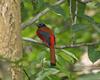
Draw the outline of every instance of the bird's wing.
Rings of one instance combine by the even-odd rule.
[[[50,34],[48,32],[44,32],[44,31],[39,30],[38,29],[37,34],[42,40],[44,42],[49,46],[50,46]]]

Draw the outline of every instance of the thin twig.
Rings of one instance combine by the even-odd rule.
[[[71,24],[71,28],[70,26],[71,30],[71,36],[72,34],[71,39],[71,43],[74,44],[75,42],[75,37],[76,39],[75,34],[73,31],[73,25],[76,24],[77,20],[77,16],[76,15],[78,11],[78,4],[77,0],[76,0],[75,4],[71,3],[74,1],[70,0],[69,1],[69,8],[70,12]],[[74,11],[75,16],[74,17],[72,10],[73,12],[73,5],[75,5],[75,13]]]
[[[60,49],[69,48],[77,48],[85,46],[92,46],[100,44],[100,41],[95,42],[85,43],[78,43],[74,44],[66,45],[57,46],[56,49]]]
[[[75,11],[75,15],[73,23],[73,25],[77,23],[77,19],[78,7],[78,1],[76,0],[76,6]]]
[[[73,19],[72,10],[72,0],[69,0],[69,7],[71,20],[71,23],[73,23]]]
[[[24,72],[28,79],[29,80],[31,80],[28,74],[24,68],[23,71]]]
[[[84,46],[89,46],[96,45],[100,44],[100,41],[98,41],[96,42],[84,43],[78,43],[74,44],[66,45],[55,46],[56,49],[60,49],[71,48],[78,48]],[[23,38],[24,41],[27,41],[32,43],[44,45],[43,43],[37,41],[30,38]],[[45,46],[47,47],[46,44]]]
[[[31,38],[23,37],[23,40],[26,41],[27,41],[38,44],[42,44],[42,43]]]
[[[21,28],[24,29],[28,26],[32,24],[36,21],[42,16],[47,13],[47,12],[51,9],[47,8],[45,9],[39,13],[33,18],[29,19],[27,22],[21,24]],[[51,6],[56,6],[64,2],[66,0],[60,0],[58,1],[54,4]]]
[[[71,28],[70,26],[71,32],[71,36],[72,34],[71,38],[71,42],[73,45],[74,41],[73,42],[74,38],[73,40],[74,36],[73,38],[74,35],[72,27],[73,23],[73,19],[72,8],[72,0],[69,0],[69,12],[70,10],[69,14],[70,12],[71,24]]]

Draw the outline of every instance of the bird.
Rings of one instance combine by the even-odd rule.
[[[49,28],[43,23],[39,23],[37,26],[38,28],[36,32],[37,36],[49,47],[50,51],[50,62],[51,66],[56,66],[56,62],[55,53],[55,36],[53,30]]]

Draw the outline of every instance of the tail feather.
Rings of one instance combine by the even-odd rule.
[[[55,66],[56,64],[55,51],[54,47],[50,47],[50,59],[51,63],[50,61],[51,65],[51,66]]]

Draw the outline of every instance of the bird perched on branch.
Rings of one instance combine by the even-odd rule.
[[[55,36],[52,30],[45,25],[46,24],[41,23],[37,25],[38,27],[38,28],[37,32],[36,32],[38,36],[50,49],[50,60],[51,66],[55,66],[56,64],[55,51],[55,47],[54,49],[55,43]]]

